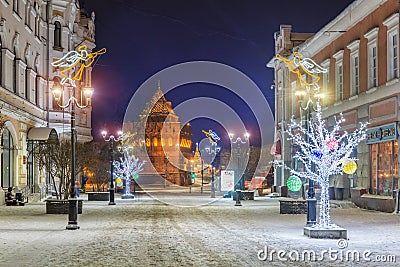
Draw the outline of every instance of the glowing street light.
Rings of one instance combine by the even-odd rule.
[[[110,143],[110,155],[111,159],[110,174],[110,186],[109,190],[110,194],[109,205],[115,205],[115,196],[114,177],[114,171],[113,167],[114,157],[115,152],[114,149],[114,143],[118,143],[123,140],[123,132],[118,130],[117,137],[113,136],[115,135],[107,135],[107,131],[102,130],[104,131],[101,132],[103,138],[105,141]]]

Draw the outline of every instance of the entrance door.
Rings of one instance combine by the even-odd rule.
[[[13,140],[11,134],[8,129],[5,128],[2,135],[1,140],[2,151],[1,158],[1,186],[4,188],[13,186],[14,168],[14,153],[13,146],[14,148]]]

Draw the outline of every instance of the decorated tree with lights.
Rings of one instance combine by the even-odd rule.
[[[127,146],[123,146],[122,151],[123,157],[120,157],[119,162],[118,160],[113,162],[113,165],[115,169],[115,172],[116,176],[123,180],[125,180],[125,185],[124,196],[128,196],[132,195],[130,190],[130,186],[131,180],[135,176],[143,169],[143,165],[145,164],[145,161],[139,161],[139,158],[134,155],[130,153]]]
[[[322,119],[321,107],[317,101],[316,107],[315,120],[308,122],[308,129],[303,128],[302,124],[293,118],[287,130],[288,138],[298,148],[293,158],[301,162],[304,166],[304,170],[295,170],[287,166],[284,167],[294,176],[315,181],[321,186],[321,196],[319,220],[317,226],[324,228],[336,227],[331,222],[330,217],[329,190],[329,180],[332,175],[341,174],[353,174],[357,169],[356,158],[350,157],[354,149],[360,142],[366,138],[366,129],[367,123],[360,123],[360,127],[350,134],[345,131],[341,131],[341,124],[345,120],[341,113],[338,119],[335,116],[335,124],[330,132],[327,128],[326,121]]]

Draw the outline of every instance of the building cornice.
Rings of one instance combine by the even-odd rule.
[[[345,9],[333,20],[325,26],[312,37],[304,43],[299,46],[299,52],[307,52],[312,57],[345,33],[369,14],[375,10],[384,3],[389,0],[356,0]]]

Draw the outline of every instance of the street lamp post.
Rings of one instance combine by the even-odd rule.
[[[200,151],[201,165],[201,193],[203,193],[204,179],[204,168],[203,163],[204,165],[203,159]]]
[[[165,167],[165,175],[164,184],[164,188],[166,188],[168,173],[168,156],[166,153],[164,157]]]
[[[317,201],[315,197],[314,185],[314,181],[311,179],[308,180],[307,202],[307,219],[306,226],[312,226],[316,224],[316,203]],[[306,104],[304,106],[304,100],[307,94],[305,91],[299,91],[294,94],[299,98],[300,113],[300,117],[302,120],[302,111],[306,111],[305,123],[305,127],[309,132],[309,125],[311,117],[311,113],[313,109],[313,102],[310,95],[308,95],[308,99]],[[323,94],[317,94],[313,96],[319,99],[323,97]],[[307,137],[308,139],[308,134]]]
[[[241,190],[245,189],[244,188],[244,182],[242,181],[243,177],[243,172],[239,174],[240,170],[240,166],[241,164],[240,160],[242,147],[241,146],[247,143],[248,145],[249,141],[250,134],[246,132],[244,135],[244,136],[245,139],[243,141],[241,137],[237,137],[236,140],[233,139],[234,135],[233,133],[229,133],[229,138],[232,144],[238,145],[237,146],[236,151],[237,149],[237,179],[235,182],[235,188]]]
[[[107,131],[102,131],[101,133],[105,141],[110,143],[110,156],[111,160],[110,169],[110,186],[109,190],[110,194],[109,205],[115,205],[115,195],[114,176],[113,164],[114,158],[114,152],[115,154],[114,147],[114,142],[119,143],[122,139],[123,132],[121,131],[118,132],[118,136],[116,137],[112,135],[107,136]]]
[[[65,109],[71,106],[71,175],[70,192],[68,200],[69,203],[68,224],[65,229],[71,230],[75,230],[80,228],[77,221],[78,213],[78,203],[74,189],[75,185],[75,143],[76,139],[75,118],[75,106],[82,109],[90,105],[90,101],[93,93],[93,89],[87,87],[83,89],[83,95],[86,100],[86,104],[79,103],[78,99],[75,96],[75,87],[72,91],[72,96],[68,100],[66,104],[60,102],[63,95],[63,89],[59,84],[52,86],[52,93],[55,100],[57,104],[60,108]]]

